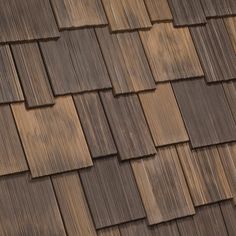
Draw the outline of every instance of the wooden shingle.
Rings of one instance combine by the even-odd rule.
[[[185,178],[181,168],[176,149],[171,146],[169,147],[159,148],[155,157],[151,157],[138,160],[132,160],[131,163],[138,186],[147,215],[148,222],[150,225],[175,219],[194,214],[195,212]]]
[[[19,132],[30,168],[32,176],[35,177],[86,167],[92,165],[92,162],[81,126],[76,111],[72,98],[68,96],[56,98],[54,107],[48,107],[37,109],[26,110],[24,104],[13,104],[12,106],[13,112]]]
[[[135,180],[129,162],[118,163],[117,157],[106,158],[98,159],[94,161],[94,166],[80,171],[80,176],[95,225],[97,229],[122,223],[127,222],[145,217],[145,213]]]
[[[235,54],[236,52],[236,17],[230,17],[228,18],[224,18],[224,22],[225,24],[229,35],[234,48]]]
[[[114,97],[111,91],[105,91],[101,93],[101,97],[108,120],[113,134],[114,140],[117,146],[119,156],[121,160],[125,160],[129,159],[152,155],[156,152],[152,138],[148,127],[137,95],[122,96]]]
[[[96,30],[98,38],[108,70],[113,86],[115,94],[135,92],[146,90],[155,89],[155,83],[147,60],[143,48],[141,41],[137,32],[129,32],[114,34],[110,34],[109,30],[106,26],[106,28],[100,28]]]
[[[150,31],[144,31],[140,32],[141,37],[143,45],[145,50],[156,82],[173,80],[189,78],[194,77],[199,77],[203,76],[203,72],[190,34],[188,28],[174,28],[172,23],[163,23],[159,24],[155,24]]]

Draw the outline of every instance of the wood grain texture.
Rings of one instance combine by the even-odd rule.
[[[77,30],[65,31],[61,33],[61,38],[56,41],[50,41],[41,43],[42,52],[44,57],[49,74],[55,94],[59,95],[63,94],[83,92],[88,91],[107,88],[111,88],[111,84],[101,52],[98,44],[94,30],[85,28]]]
[[[226,144],[218,147],[218,150],[220,154],[221,159],[224,169],[226,175],[234,198],[233,199],[235,205],[236,203],[236,144],[234,143],[230,144]]]
[[[234,81],[229,81],[231,82],[223,83],[223,87],[229,104],[231,110],[235,121],[236,123],[236,82]]]
[[[110,34],[108,27],[100,28],[96,30],[98,38],[102,51],[109,73],[115,94],[135,92],[146,90],[155,89],[155,83],[149,66],[146,57],[138,32],[131,32],[114,34]]]
[[[55,13],[58,24],[60,28],[60,29],[71,28],[89,26],[103,25],[107,23],[106,17],[103,8],[102,4],[100,0],[52,0],[51,2]]]
[[[157,0],[159,1],[153,0],[145,0],[146,6],[150,16],[152,22],[167,21],[172,20],[172,15],[169,7],[168,2],[167,0]]]
[[[96,231],[94,226],[92,220],[88,206],[86,200],[79,177],[78,172],[68,172],[62,174],[56,175],[52,177],[52,181],[60,209],[65,224],[66,230],[68,235],[81,235],[97,236]]]
[[[112,157],[108,158],[98,159],[94,161],[94,166],[80,171],[80,176],[88,203],[97,229],[122,223],[127,222],[145,217],[145,213],[133,174],[129,162],[118,163],[117,157]]]
[[[220,206],[226,227],[228,232],[228,236],[234,236],[236,231],[236,211],[235,206],[231,203],[233,202],[227,201],[223,201],[225,202],[220,203]]]
[[[130,30],[142,28],[149,28],[152,26],[143,0],[119,0],[121,1],[113,0],[102,0],[109,23],[112,31]]]
[[[203,79],[181,81],[173,83],[173,88],[189,135],[191,143],[193,147],[199,147],[221,143],[233,141],[236,139],[236,130],[235,123],[232,116],[231,112],[226,99],[222,85],[220,84],[207,85]]]
[[[117,146],[119,157],[123,160],[151,155],[156,152],[152,138],[148,127],[142,110],[141,105],[136,95],[114,97],[111,91],[104,91],[106,92],[101,92],[101,96],[105,111],[113,134],[114,140]]]
[[[225,24],[229,35],[234,48],[235,54],[236,52],[236,17],[228,17],[230,18],[225,18],[224,21]]]
[[[0,153],[0,175],[5,175],[28,170],[28,168],[24,154],[17,131],[11,110],[9,106],[10,105],[1,105],[0,108],[0,147],[1,152]]]
[[[194,214],[195,212],[184,176],[181,167],[176,150],[173,146],[158,149],[155,157],[153,157],[137,160],[132,160],[131,164],[133,169],[138,186],[147,215],[148,223],[151,225]]]
[[[18,72],[26,99],[26,103],[28,107],[34,107],[54,104],[54,99],[47,75],[43,62],[38,45],[37,43],[28,43],[26,44],[18,44],[12,45],[12,50]]]
[[[197,208],[196,209],[196,213],[194,216],[185,218],[178,220],[178,227],[181,235],[184,236],[194,235],[195,236],[214,236],[219,235],[224,236],[228,236],[227,232],[221,212],[220,208],[218,204],[214,204],[212,205],[208,205]]]
[[[66,97],[60,97],[55,100],[56,102],[54,106],[37,109],[26,110],[24,104],[13,104],[12,106],[13,112],[27,158],[32,176],[36,177],[81,168],[93,165],[88,149],[76,111],[72,98],[68,96]]]
[[[79,95],[74,95],[74,99],[77,110],[88,144],[92,157],[95,158],[115,154],[117,153],[116,147],[105,115],[98,93],[93,92],[91,93],[86,93]]]
[[[6,0],[1,0],[0,3],[0,42],[19,41],[31,40],[36,39],[58,37],[59,33],[57,27],[49,1],[50,0],[26,0],[22,1],[16,0],[4,1]]]
[[[236,55],[235,53],[224,23],[222,19],[211,19],[207,21],[206,26],[191,27],[190,31],[199,56],[199,58],[203,68],[207,82],[213,82],[225,80],[236,79],[236,66],[235,68]]]
[[[0,235],[53,235],[64,236],[66,235],[60,214],[52,186],[49,178],[42,178],[32,181],[27,173],[16,175],[12,175],[0,178],[0,187],[1,191],[0,198],[0,206],[1,210],[0,219]]]
[[[203,24],[207,21],[206,20],[202,6],[200,0],[168,0],[173,17],[175,27],[176,26],[184,26],[188,25],[189,26],[194,25]]]
[[[139,95],[142,106],[153,138],[156,146],[159,146],[188,141],[188,137],[178,106],[172,89],[170,83],[163,84],[158,84],[157,88],[154,92],[150,92],[142,93]]]
[[[149,227],[146,222],[147,221],[142,220],[141,221],[137,221],[125,224],[120,225],[119,229],[120,229],[121,236],[180,236],[178,232],[178,230],[176,222],[170,222],[162,224],[159,224],[156,226]]]
[[[226,16],[235,15],[236,13],[236,2],[233,0],[201,0],[202,6],[204,10],[206,17],[215,17]]]
[[[24,99],[19,80],[14,63],[10,49],[8,45],[0,45],[0,103],[6,103],[19,101],[23,101]]]
[[[223,167],[220,156],[216,147],[209,147],[195,150],[191,150],[188,144],[183,144],[177,145],[177,149],[178,153],[184,173],[186,178],[193,202],[195,206],[203,205],[227,199],[232,198],[232,194],[226,175],[225,170]]]
[[[156,82],[165,81],[195,77],[203,76],[203,72],[190,34],[188,28],[174,28],[172,23],[163,23],[159,24],[155,24],[150,31],[144,31],[140,32],[141,37],[143,45],[145,50]]]
[[[100,236],[121,236],[119,229],[117,226],[112,227],[106,228],[105,228],[97,231],[97,235]]]

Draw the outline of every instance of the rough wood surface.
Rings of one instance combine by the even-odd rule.
[[[31,40],[36,39],[58,37],[59,34],[56,23],[50,4],[49,0],[26,0],[22,1],[16,0],[4,1],[6,0],[1,0],[0,3],[0,42],[19,41]]]
[[[220,208],[218,204],[213,204],[215,205],[208,205],[196,209],[196,213],[194,216],[181,219],[177,221],[178,223],[178,227],[181,235],[184,236],[196,235],[197,236],[214,236],[219,235],[224,236],[228,236],[226,226],[225,228],[224,220],[222,216]]]
[[[128,30],[132,30],[134,29],[151,27],[152,26],[143,0],[119,0],[121,1],[113,0],[102,0],[109,23],[112,31]]]
[[[117,157],[112,157],[108,158],[98,159],[94,161],[94,166],[80,171],[80,175],[81,179],[94,221],[95,225],[97,229],[122,223],[127,222],[145,217],[145,213],[133,174],[129,162],[118,163]]]
[[[156,152],[152,138],[148,127],[137,95],[122,96],[114,97],[111,91],[104,91],[106,92],[101,92],[101,96],[105,111],[113,134],[114,140],[117,146],[119,157],[123,160],[151,155]]]
[[[90,213],[86,200],[79,177],[78,172],[69,172],[57,175],[52,177],[52,181],[60,209],[65,225],[67,233],[72,236],[75,235],[79,235],[84,236],[82,235],[97,236],[96,232]]]
[[[0,198],[0,206],[1,210],[0,219],[0,235],[53,235],[64,236],[66,235],[52,186],[49,178],[42,178],[35,180],[30,180],[29,174],[23,173],[24,174],[13,175],[2,177],[0,179],[0,187],[1,191]]]
[[[182,118],[172,89],[170,83],[163,84],[158,84],[157,88],[154,92],[150,92],[142,93],[139,95],[142,106],[153,138],[156,146],[159,146],[188,141],[188,137]]]
[[[181,81],[173,83],[174,92],[184,120],[190,139],[191,143],[193,147],[199,147],[222,143],[228,142],[236,140],[236,128],[234,120],[229,107],[227,101],[222,85],[220,84],[207,85],[202,78],[197,80]]]
[[[155,84],[142,44],[138,32],[132,32],[113,34],[110,33],[108,27],[104,27],[96,30],[99,42],[101,46],[102,51],[109,73],[113,86],[114,92],[117,94],[142,91],[145,90],[155,89]]]
[[[207,21],[206,26],[191,27],[190,30],[200,61],[204,71],[207,82],[212,82],[228,80],[236,78],[236,68],[235,66],[236,56],[224,23],[222,19],[211,19]]]
[[[225,18],[224,21],[229,35],[234,48],[235,54],[236,52],[236,17],[228,17],[230,18]]]
[[[121,236],[119,229],[116,225],[115,227],[111,227],[102,229],[97,231],[97,235],[100,236]]]
[[[91,93],[86,93],[79,95],[74,95],[74,99],[77,110],[88,144],[92,157],[94,158],[111,155],[117,153],[116,147],[106,118],[98,93],[93,92]]]
[[[81,126],[76,111],[72,98],[68,96],[57,98],[54,106],[37,109],[26,110],[24,104],[13,104],[12,106],[13,112],[23,145],[32,175],[34,177],[46,175],[80,168],[84,167],[91,166],[92,162]]]
[[[17,130],[11,110],[9,106],[10,105],[1,105],[0,108],[0,151],[0,175],[5,175],[28,170],[28,168],[23,150],[20,141],[17,131]]]
[[[232,194],[221,160],[220,156],[216,147],[211,147],[193,150],[191,150],[188,144],[177,145],[177,150],[186,179],[191,195],[193,201],[195,206],[203,205],[212,203],[227,199],[232,198]]]
[[[145,50],[156,82],[197,77],[203,76],[203,72],[190,34],[188,28],[174,28],[172,23],[163,23],[159,24],[155,24],[150,31],[144,31],[140,32],[141,39]]]
[[[184,26],[188,25],[189,26],[194,25],[203,24],[207,21],[206,20],[202,6],[200,0],[168,0],[173,17],[175,26]]]
[[[61,29],[70,28],[89,26],[103,25],[107,23],[106,17],[103,8],[101,1],[102,0],[52,0],[52,6],[54,10],[58,24]]]
[[[157,0],[159,1],[153,0],[145,0],[146,6],[150,16],[152,22],[167,21],[172,20],[172,15],[169,7],[168,2],[167,0]]]
[[[132,160],[131,163],[138,186],[147,215],[148,223],[151,225],[194,214],[195,212],[185,178],[183,173],[181,167],[175,147],[166,147],[158,149],[155,157],[153,157],[137,160]]]
[[[49,82],[48,78],[43,62],[38,45],[37,43],[29,43],[25,44],[18,44],[12,45],[13,57],[14,57],[17,69],[25,96],[27,105],[29,107],[34,107],[54,104],[54,99],[52,91]]]
[[[42,42],[41,44],[42,51],[53,87],[55,93],[59,95],[63,94],[83,92],[100,89],[111,88],[111,85],[107,70],[98,44],[94,30],[86,28],[77,30],[65,31],[61,33],[61,39],[54,41]]]

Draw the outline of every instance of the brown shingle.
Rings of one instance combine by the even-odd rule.
[[[121,223],[143,218],[146,216],[133,174],[129,162],[118,163],[117,157],[111,157],[109,158],[98,159],[94,161],[94,166],[80,171],[81,179],[91,212],[97,229],[118,224]]]
[[[94,25],[103,25],[107,23],[106,17],[102,6],[101,0],[52,0],[52,6],[54,10],[57,20],[58,24],[61,29],[68,28],[81,27]]]
[[[236,17],[228,17],[230,18],[225,18],[224,21],[228,32],[232,43],[236,54]]]
[[[154,92],[150,92],[142,93],[139,95],[142,106],[151,132],[156,146],[159,146],[188,141],[188,137],[178,106],[172,89],[170,83],[163,84],[158,84],[157,88]]]
[[[138,160],[132,160],[131,163],[138,186],[147,215],[148,223],[152,225],[162,222],[168,221],[176,218],[180,218],[185,216],[194,214],[195,212],[185,178],[181,168],[176,149],[173,147],[165,147],[157,150],[156,156]]]
[[[140,32],[141,38],[156,82],[180,79],[203,76],[203,72],[190,34],[188,28],[174,28],[171,23],[163,23],[159,24],[155,24],[150,31],[144,31]]]
[[[50,4],[49,0],[25,0],[21,1],[17,0],[9,0],[11,1],[0,0],[0,42],[19,41],[31,40],[36,39],[58,37],[59,33],[57,27]]]
[[[0,187],[1,191],[0,198],[0,206],[1,210],[0,219],[0,235],[53,235],[64,236],[66,235],[52,186],[49,178],[43,178],[32,181],[27,173],[16,175],[12,175],[0,178]]]
[[[71,97],[67,96],[68,97],[60,97],[55,100],[56,104],[52,107],[48,107],[37,109],[26,110],[24,104],[13,104],[12,106],[13,112],[27,158],[32,176],[35,177],[76,169],[84,167],[91,166],[92,162],[77,114]]]
[[[43,62],[38,45],[37,43],[25,43],[23,44],[18,44],[12,45],[12,50],[18,72],[26,99],[26,103],[28,107],[34,107],[54,104],[54,99],[47,75]]]
[[[111,91],[106,91],[101,93],[101,97],[108,120],[113,134],[114,140],[117,146],[119,157],[123,160],[151,155],[156,152],[152,138],[148,127],[137,95],[123,96],[114,97]]]
[[[102,0],[110,25],[111,30],[114,31],[127,30],[131,30],[140,28],[144,28],[151,27],[151,23],[143,0],[119,0],[121,1],[113,0]]]
[[[114,92],[117,94],[142,91],[145,90],[155,89],[155,83],[145,55],[141,41],[137,32],[131,32],[114,34],[110,34],[108,27],[102,28],[96,30],[98,38],[109,73],[113,86]]]

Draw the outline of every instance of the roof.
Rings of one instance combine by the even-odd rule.
[[[0,0],[0,210],[0,236],[50,236],[54,235],[85,236],[198,236],[235,235],[236,229],[236,32],[236,4],[235,0],[44,0]]]

